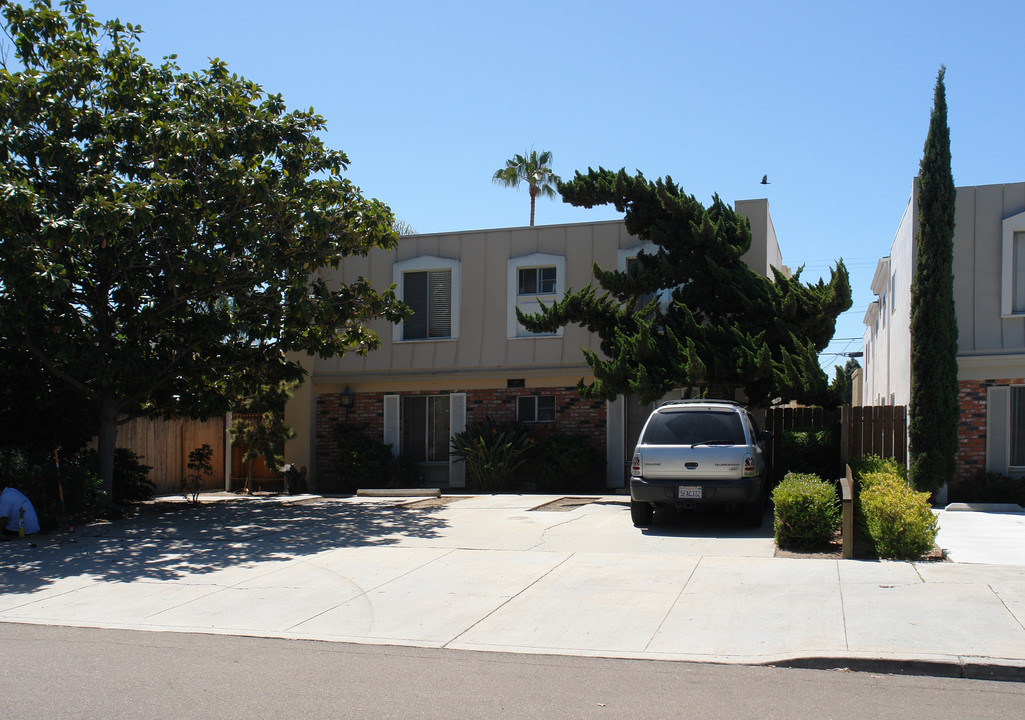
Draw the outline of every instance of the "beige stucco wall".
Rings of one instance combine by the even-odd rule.
[[[364,357],[356,355],[313,361],[313,373],[319,380],[343,382],[354,376],[398,377],[457,372],[463,374],[516,376],[515,372],[550,374],[571,367],[586,371],[580,347],[597,348],[597,340],[584,329],[574,326],[565,328],[561,337],[508,338],[508,260],[538,253],[565,257],[565,287],[578,289],[592,281],[592,264],[614,269],[618,250],[640,244],[626,232],[622,221],[600,223],[492,230],[403,237],[392,254],[377,249],[366,258],[347,260],[339,274],[323,273],[330,286],[339,279],[347,284],[362,274],[378,289],[392,285],[394,263],[429,255],[459,261],[461,284],[459,291],[459,333],[458,338],[404,341],[395,338],[391,324],[381,321],[371,326],[383,339],[380,349]]]
[[[429,256],[458,264],[458,287],[453,287],[453,303],[458,305],[458,336],[451,339],[403,340],[392,324],[380,320],[370,326],[381,338],[381,347],[365,356],[354,354],[332,358],[303,358],[309,377],[286,408],[286,420],[296,431],[296,437],[286,445],[286,460],[309,468],[313,480],[316,451],[316,399],[319,394],[340,392],[347,386],[353,393],[468,390],[505,387],[508,379],[523,379],[525,387],[573,387],[580,379],[593,380],[580,348],[599,350],[599,338],[582,328],[568,325],[557,337],[510,337],[509,308],[516,295],[509,287],[510,259],[538,254],[565,258],[565,275],[561,290],[578,290],[593,281],[593,264],[609,269],[620,268],[642,243],[627,233],[624,221],[602,222],[405,236],[394,251],[375,250],[365,257],[346,258],[338,270],[323,269],[316,273],[332,288],[364,276],[379,291],[396,283],[395,265]],[[756,272],[769,275],[769,265],[783,266],[766,199],[737,202],[737,211],[752,219],[753,242],[744,260]],[[610,468],[623,459],[622,420],[613,402],[609,414],[609,438]]]
[[[780,248],[769,211],[769,204],[766,198],[735,201],[735,211],[749,220],[751,226],[752,236],[751,248],[742,258],[746,265],[757,273],[766,277],[772,277],[771,268],[784,269]]]
[[[1009,356],[1021,356],[1025,351],[1025,316],[1001,317],[1002,267],[1002,225],[1004,220],[1025,211],[1025,183],[957,188],[956,227],[954,252],[955,286],[959,337],[958,341],[959,357],[966,359],[961,364],[968,375],[961,373],[963,379],[997,378],[1022,376],[1021,370],[1015,375],[997,374],[997,369],[1008,364]],[[987,370],[983,356],[990,356],[991,370]]]
[[[1025,183],[958,187],[956,196],[954,250],[954,291],[958,330],[959,379],[976,380],[1020,377],[1025,366],[1025,316],[1001,317],[1003,221],[1025,211]],[[866,357],[862,399],[865,404],[874,404],[893,395],[897,404],[906,404],[910,399],[910,303],[917,223],[917,185],[913,184],[912,193],[892,244],[889,258],[891,274],[896,272],[895,282],[890,283],[888,304],[891,308],[886,327],[867,324],[865,333]]]

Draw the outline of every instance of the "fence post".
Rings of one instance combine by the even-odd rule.
[[[842,523],[841,530],[842,559],[853,559],[855,539],[854,534],[854,496],[852,471],[848,463],[845,467],[845,475],[841,480]]]

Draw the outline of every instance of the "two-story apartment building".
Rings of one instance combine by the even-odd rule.
[[[954,291],[958,332],[959,398],[961,414],[958,477],[969,477],[984,469],[1009,475],[1025,475],[1025,183],[957,187],[956,196],[954,251]],[[888,255],[879,261],[870,287],[876,297],[865,314],[864,361],[862,404],[907,404],[910,400],[910,326],[911,284],[915,267],[915,238],[918,222],[918,189],[916,181]]]
[[[337,449],[333,446],[332,430],[340,421],[363,425],[398,452],[422,464],[429,485],[453,488],[465,487],[464,466],[449,457],[450,438],[469,422],[518,420],[551,432],[590,436],[597,451],[606,454],[608,487],[623,487],[635,437],[649,410],[622,397],[612,402],[583,400],[575,390],[579,378],[592,379],[581,348],[599,351],[599,338],[581,327],[569,326],[551,334],[533,334],[517,322],[516,308],[527,312],[593,281],[592,266],[625,269],[641,250],[655,250],[627,233],[624,221],[599,222],[404,236],[393,251],[374,250],[366,257],[346,258],[339,271],[319,271],[329,285],[365,277],[379,290],[394,284],[399,297],[413,309],[413,316],[401,324],[378,323],[373,328],[382,338],[381,348],[367,355],[305,360],[309,376],[286,408],[286,420],[298,433],[286,447],[286,460],[309,468],[313,487],[329,485],[336,477]],[[764,276],[783,263],[765,199],[736,202],[736,209],[751,221],[753,240],[744,262]]]

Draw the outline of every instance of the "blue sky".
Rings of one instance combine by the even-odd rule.
[[[553,151],[555,172],[566,178],[591,166],[642,171],[650,179],[667,175],[706,204],[715,192],[727,200],[767,197],[786,265],[805,265],[804,280],[817,279],[841,256],[851,273],[855,304],[842,318],[822,366],[836,363],[835,352],[861,350],[862,318],[872,297],[868,287],[878,258],[887,254],[918,171],[938,68],[945,64],[954,178],[957,186],[1025,181],[1025,76],[1021,42],[1025,5],[1020,0],[997,2],[678,2],[447,2],[315,0],[91,0],[88,7],[100,20],[115,17],[144,26],[141,52],[153,61],[175,52],[183,69],[200,69],[214,56],[271,92],[281,92],[290,108],[314,108],[328,120],[327,142],[351,157],[350,178],[420,233],[527,225],[528,193],[495,186],[490,178],[508,157],[531,148]],[[538,200],[537,224],[616,219],[615,208],[577,209],[558,201]]]

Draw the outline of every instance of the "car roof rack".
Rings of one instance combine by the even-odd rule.
[[[661,403],[660,407],[664,407],[670,405],[693,404],[723,404],[732,405],[738,407],[744,407],[741,403],[733,400],[709,398],[690,398],[686,399],[671,400]]]

